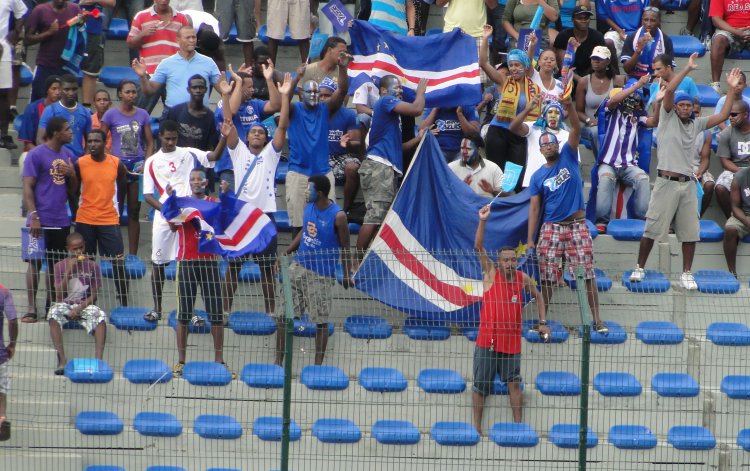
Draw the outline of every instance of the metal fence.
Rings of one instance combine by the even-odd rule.
[[[387,280],[377,300],[356,287],[366,284],[362,273],[354,277],[355,287],[345,289],[340,282],[307,276],[286,257],[280,257],[276,276],[276,318],[267,315],[260,282],[260,267],[245,263],[226,329],[188,324],[187,362],[179,378],[172,371],[178,356],[171,311],[177,308],[177,289],[169,267],[163,295],[164,317],[159,323],[138,321],[152,307],[151,266],[127,262],[129,310],[119,307],[115,279],[104,277],[96,302],[108,315],[103,363],[95,361],[94,339],[79,329],[63,328],[63,342],[68,362],[63,376],[54,375],[57,361],[48,323],[43,320],[44,281],[38,294],[39,323],[21,324],[16,356],[8,363],[12,380],[6,403],[12,438],[0,443],[0,469],[78,470],[102,464],[135,471],[155,466],[174,466],[188,470],[225,469],[355,470],[499,468],[528,469],[738,469],[748,465],[750,376],[746,361],[750,336],[744,316],[750,303],[747,286],[737,287],[726,278],[699,279],[702,291],[686,292],[678,286],[679,273],[663,273],[672,286],[627,287],[620,267],[607,267],[598,277],[600,311],[610,330],[604,335],[591,331],[585,283],[573,276],[560,281],[547,308],[552,337],[546,343],[537,330],[537,304],[531,301],[523,307],[520,378],[523,402],[521,423],[515,424],[507,385],[495,379],[484,402],[480,435],[475,428],[475,342],[479,309],[464,309],[460,316],[393,309],[410,299],[392,278],[398,260],[383,260],[387,270],[368,273],[369,281]],[[16,250],[0,252],[0,281],[11,290],[20,316],[27,311],[25,269]],[[295,312],[295,292],[309,295],[307,314],[320,315],[330,297],[325,356],[317,367],[323,338],[314,321]],[[449,276],[442,271],[437,281],[453,284],[476,272],[476,253],[452,254],[468,265]],[[419,288],[426,277],[412,266],[400,277],[428,302],[436,291]],[[278,366],[277,335],[285,325],[284,362]],[[215,336],[223,337],[221,352],[227,367],[216,364]],[[411,254],[422,263],[442,256]],[[196,308],[206,309],[198,289]]]

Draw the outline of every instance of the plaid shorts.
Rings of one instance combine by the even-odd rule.
[[[559,281],[562,274],[563,254],[567,260],[567,268],[574,275],[576,266],[582,265],[585,271],[585,279],[591,279],[595,278],[594,271],[593,242],[586,223],[582,221],[564,225],[553,223],[546,223],[542,225],[540,237],[537,246],[537,252],[539,257],[540,275],[543,280],[550,281]]]
[[[94,305],[89,305],[81,311],[81,316],[78,321],[89,335],[93,335],[96,328],[100,323],[106,323],[107,317],[105,313],[101,309]],[[62,302],[53,303],[48,313],[48,320],[52,320],[63,326],[70,321],[68,317],[73,305]]]

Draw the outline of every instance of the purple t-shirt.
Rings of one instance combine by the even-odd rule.
[[[133,116],[128,116],[122,113],[119,108],[110,108],[103,116],[101,122],[107,124],[110,130],[112,137],[112,154],[124,160],[143,160],[145,156],[145,147],[144,128],[150,125],[150,118],[148,113],[144,110],[136,107]]]
[[[44,144],[33,148],[25,159],[22,177],[36,177],[36,184],[34,190],[34,197],[37,213],[43,227],[69,227],[70,223],[66,206],[68,200],[67,185],[67,179],[58,167],[62,164],[74,160],[73,154],[63,146],[58,154]]]
[[[71,272],[71,277],[68,284],[66,295],[63,302],[70,304],[79,304],[91,295],[92,288],[98,290],[101,285],[101,273],[98,264],[89,259],[81,261],[76,261],[75,265]],[[54,265],[54,281],[56,285],[62,283],[66,267],[69,262],[69,258],[59,262]]]
[[[12,321],[17,319],[16,310],[10,290],[0,283],[0,364],[5,363],[8,359],[4,343],[2,315],[4,314],[8,321]]]
[[[68,2],[64,8],[59,12],[54,9],[51,2],[46,2],[35,7],[29,16],[26,22],[26,30],[35,33],[42,33],[48,30],[53,22],[57,20],[60,27],[58,31],[53,35],[45,39],[39,43],[39,48],[37,52],[36,63],[38,65],[51,68],[61,68],[64,63],[61,55],[66,44],[69,30],[65,23],[70,19],[78,15],[82,11],[78,5]]]

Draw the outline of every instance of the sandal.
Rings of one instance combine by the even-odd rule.
[[[21,322],[24,323],[34,323],[38,322],[38,317],[36,313],[34,312],[30,312],[26,314],[21,318]]]
[[[144,315],[144,320],[151,322],[157,322],[162,319],[161,318],[161,313],[154,310],[151,310]]]
[[[183,370],[185,366],[185,363],[179,362],[173,366],[172,371],[173,375],[176,377],[181,377],[183,373]]]
[[[225,362],[220,363],[228,370],[231,375],[233,381],[237,379],[237,374],[232,370],[231,370]]]
[[[10,439],[11,435],[11,423],[7,421],[6,417],[0,417],[0,441],[6,441]]]
[[[205,320],[201,317],[197,315],[195,315],[191,318],[190,322],[192,326],[197,327],[203,327],[205,324]]]

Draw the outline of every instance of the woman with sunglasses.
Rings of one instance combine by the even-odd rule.
[[[626,37],[620,58],[625,72],[630,77],[637,79],[646,74],[653,74],[652,64],[655,57],[664,54],[674,57],[673,44],[671,39],[661,30],[660,25],[661,18],[659,9],[654,6],[645,7],[641,19],[641,27]]]

